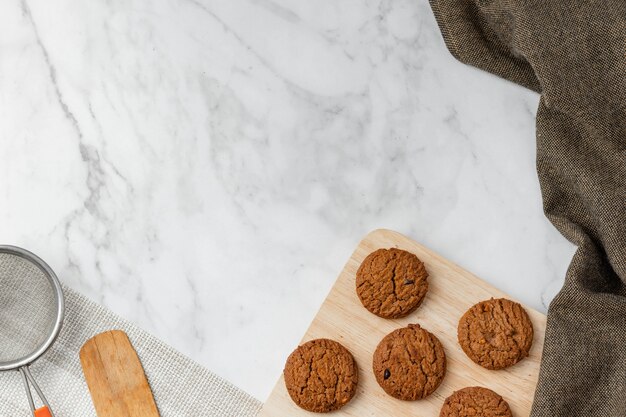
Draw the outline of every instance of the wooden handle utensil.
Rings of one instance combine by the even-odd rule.
[[[160,417],[148,382],[139,358],[128,337],[123,331],[115,330],[102,333],[93,337],[84,344],[80,352],[80,359],[85,377],[98,417]]]

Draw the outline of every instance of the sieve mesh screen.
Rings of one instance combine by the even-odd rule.
[[[41,269],[32,263],[16,255],[5,253],[0,253],[0,363],[20,359],[31,354],[41,346],[53,330],[57,311],[57,305],[53,288],[46,275]]]

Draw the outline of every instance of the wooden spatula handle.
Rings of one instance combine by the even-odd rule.
[[[80,352],[80,358],[83,370],[98,417],[160,417],[148,382],[139,358],[128,337],[123,331],[114,330],[102,333],[93,337],[84,344]]]

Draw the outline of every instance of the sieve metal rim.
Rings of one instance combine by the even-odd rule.
[[[49,265],[36,255],[25,249],[16,246],[6,245],[0,245],[0,253],[17,256],[37,266],[44,274],[50,283],[55,297],[57,312],[54,325],[50,333],[44,341],[30,354],[11,361],[0,362],[0,371],[14,370],[31,364],[46,352],[55,341],[60,333],[65,313],[65,306],[63,292],[60,282],[54,272]]]

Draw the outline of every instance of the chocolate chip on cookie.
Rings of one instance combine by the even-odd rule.
[[[287,390],[293,401],[300,407],[308,411],[317,412],[329,412],[340,408],[350,401],[355,394],[358,381],[358,371],[356,363],[351,353],[339,343],[328,339],[316,339],[303,344],[293,351],[287,360],[284,371],[284,378]]]
[[[435,336],[416,324],[411,324],[407,327],[398,329],[383,338],[376,349],[373,358],[373,369],[377,382],[384,390],[389,395],[402,400],[416,400],[424,398],[434,392],[443,380],[446,370],[446,357],[443,347],[440,342]]]
[[[383,318],[398,318],[406,316],[415,310],[421,303],[428,290],[427,273],[424,264],[416,255],[400,249],[392,248],[390,249],[379,249],[369,254],[361,264],[356,275],[356,287],[357,293],[363,305],[371,312]]]
[[[501,396],[489,389],[481,387],[467,387],[455,392],[446,399],[438,417],[512,417],[512,413],[507,402]]]
[[[506,299],[491,299],[479,303],[470,308],[461,318],[458,325],[458,340],[463,350],[472,361],[488,369],[501,369],[513,365],[529,355],[533,339],[533,328],[529,316],[520,304]]]

